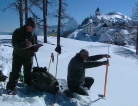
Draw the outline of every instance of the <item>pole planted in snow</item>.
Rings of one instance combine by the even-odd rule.
[[[104,91],[104,95],[103,95],[105,98],[106,94],[106,90],[107,82],[108,70],[108,63],[106,66],[106,71],[105,78]],[[106,60],[109,62],[109,59]]]
[[[49,72],[51,61],[51,59],[53,63],[54,61],[54,55],[55,54],[51,53],[49,65],[48,70]]]
[[[59,0],[59,4],[58,15],[58,23],[57,36],[57,47],[60,46],[60,36],[61,22],[61,16],[62,4],[62,0]],[[55,79],[57,75],[57,73],[58,59],[59,53],[57,53],[57,59],[56,68]]]
[[[104,88],[104,94],[103,95],[99,94],[98,96],[102,98],[104,98],[106,95],[106,90],[107,82],[108,72],[108,68],[109,64],[107,64],[106,67],[105,79]],[[109,44],[108,46],[108,56],[109,54]],[[106,60],[109,62],[109,59]]]

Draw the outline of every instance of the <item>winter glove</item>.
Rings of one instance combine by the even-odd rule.
[[[61,47],[62,46],[58,45],[57,46],[55,49],[56,52],[60,54],[61,54]]]
[[[28,49],[28,51],[36,52],[40,49],[38,48],[32,48]]]
[[[104,61],[103,60],[102,65],[109,65],[109,61]]]
[[[104,59],[104,57],[107,58],[111,58],[110,55],[106,54],[104,54],[103,57]]]

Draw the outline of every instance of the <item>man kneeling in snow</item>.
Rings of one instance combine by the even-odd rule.
[[[95,61],[101,59],[105,57],[106,58],[110,58],[110,55],[104,54],[99,55],[89,56],[89,52],[87,50],[83,49],[73,57],[70,61],[68,67],[67,83],[68,85],[69,91],[79,93],[77,94],[83,95],[87,95],[88,97],[88,94],[86,90],[83,88],[85,87],[89,89],[90,89],[90,88],[94,82],[94,79],[91,77],[85,77],[85,69],[88,68],[97,67],[103,65],[107,65],[109,64],[108,61]]]

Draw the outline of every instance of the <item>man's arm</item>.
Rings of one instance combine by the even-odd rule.
[[[93,62],[84,62],[84,67],[86,68],[90,68],[97,67],[103,65],[108,65],[110,63],[107,61],[97,61]]]
[[[94,61],[104,58],[110,58],[110,55],[106,54],[102,54],[100,55],[96,55],[88,57],[87,61]]]
[[[26,47],[26,43],[21,41],[20,39],[19,30],[17,29],[13,32],[12,39],[12,44],[13,48],[18,49],[20,49]]]

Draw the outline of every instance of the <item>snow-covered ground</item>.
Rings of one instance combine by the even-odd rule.
[[[66,81],[67,73],[67,67],[70,60],[73,56],[83,48],[88,50],[90,54],[90,55],[103,54],[108,53],[108,49],[111,56],[109,60],[110,64],[108,72],[107,90],[105,99],[100,99],[98,98],[98,94],[103,94],[106,68],[105,66],[102,66],[94,68],[86,69],[86,76],[93,77],[95,80],[95,82],[91,88],[88,92],[90,96],[81,96],[80,94],[78,99],[69,99],[66,97],[62,95],[58,95],[57,97],[55,106],[138,106],[138,100],[137,102],[138,96],[138,56],[135,55],[135,51],[134,47],[130,46],[125,46],[125,47],[108,44],[106,44],[95,42],[88,42],[69,39],[63,38],[61,38],[62,54],[59,55],[59,58],[57,72],[57,78],[60,84],[61,85],[62,85],[64,89],[67,87]],[[24,92],[25,89],[23,84],[20,81],[18,84],[19,90],[17,95],[6,95],[5,87],[7,83],[8,79],[7,79],[5,83],[0,82],[0,105],[3,106],[51,106],[54,98],[54,95],[43,92],[33,92],[26,94]],[[49,71],[55,76],[56,70],[56,65],[57,61],[56,60],[57,54],[55,51],[56,44],[57,40],[56,37],[48,37],[48,44],[43,44],[43,45],[36,54],[37,55],[37,59],[40,67],[48,67],[49,65],[51,53],[54,53],[55,59],[54,63],[52,63],[51,62]],[[9,76],[10,70],[11,72],[12,58],[12,54],[11,37],[9,34],[8,36],[4,35],[0,35],[0,68],[6,76]],[[43,41],[43,37],[42,36],[38,36],[39,41]],[[34,66],[36,66],[37,65],[35,59],[34,60]]]

